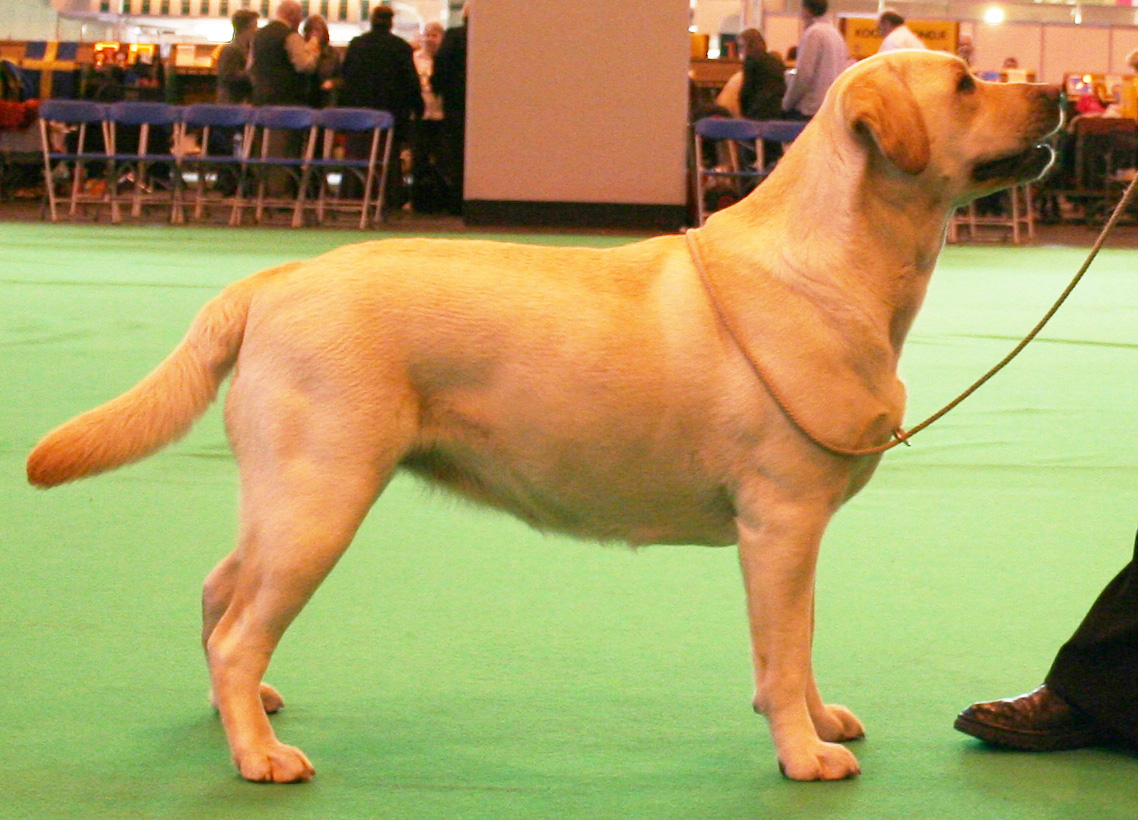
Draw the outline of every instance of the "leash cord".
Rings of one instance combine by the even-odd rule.
[[[866,448],[848,448],[827,443],[812,434],[798,419],[758,363],[742,343],[742,339],[724,308],[703,263],[694,230],[687,231],[685,235],[694,264],[720,321],[741,351],[751,368],[771,395],[783,413],[805,437],[821,448],[833,454],[852,457],[880,454],[902,444],[908,446],[912,437],[928,427],[959,405],[1006,366],[1034,340],[1068,298],[1088,270],[1138,188],[1138,173],[1129,184],[1111,215],[1100,232],[1085,261],[1055,302],[1042,318],[1008,354],[945,406],[909,430],[898,428],[893,431],[891,440],[883,444]]]

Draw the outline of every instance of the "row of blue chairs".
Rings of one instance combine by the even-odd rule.
[[[156,102],[101,103],[70,100],[44,100],[39,111],[48,210],[53,221],[59,220],[64,199],[68,216],[75,217],[86,205],[109,206],[112,223],[121,221],[126,204],[134,218],[156,203],[169,208],[170,222],[185,222],[187,210],[200,220],[208,207],[219,205],[230,209],[229,224],[240,225],[248,208],[260,223],[270,208],[289,208],[293,227],[302,225],[306,211],[312,211],[320,224],[330,212],[357,211],[361,230],[382,220],[395,121],[389,112],[357,108],[310,109],[305,107],[204,104],[178,105]],[[218,194],[216,181],[225,177],[229,190]]]

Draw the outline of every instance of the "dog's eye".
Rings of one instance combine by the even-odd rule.
[[[976,90],[976,84],[972,74],[965,74],[960,79],[956,90],[961,93],[970,93]]]

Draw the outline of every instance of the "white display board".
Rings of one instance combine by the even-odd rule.
[[[1066,73],[1078,72],[1093,73],[1108,73],[1110,69],[1110,29],[1105,27],[1071,26],[1046,26],[1043,33],[1043,72],[1040,79],[1049,82],[1061,82]]]
[[[1038,24],[1006,23],[991,25],[982,23],[975,26],[973,30],[974,55],[972,61],[973,67],[978,71],[999,71],[1008,57],[1015,57],[1021,69],[1039,71],[1042,53],[1042,26]]]
[[[684,205],[686,199],[686,161],[689,57],[689,0],[580,0],[574,3],[518,3],[514,0],[479,0],[472,7],[469,38],[467,123],[466,200]]]
[[[1138,48],[1138,28],[1114,28],[1111,32],[1111,62],[1110,73],[1119,74],[1131,74],[1135,71],[1127,64],[1126,59],[1130,52]]]

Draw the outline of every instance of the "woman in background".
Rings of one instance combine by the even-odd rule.
[[[315,70],[311,76],[308,105],[317,108],[329,107],[335,105],[336,92],[338,88],[342,61],[340,55],[330,44],[330,36],[326,20],[319,14],[307,17],[300,31],[306,41],[317,41],[319,48],[319,56]]]

